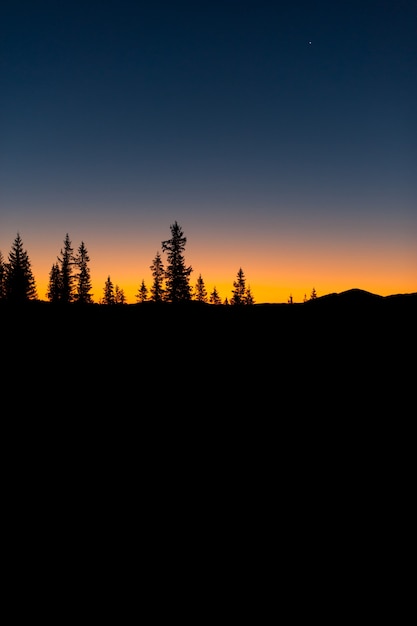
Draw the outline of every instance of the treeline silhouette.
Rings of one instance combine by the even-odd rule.
[[[150,267],[152,274],[152,283],[149,288],[142,279],[136,295],[136,303],[152,302],[157,303],[175,303],[195,301],[205,304],[244,306],[255,304],[255,300],[242,268],[240,267],[234,280],[231,299],[222,299],[216,287],[208,294],[203,276],[199,274],[193,287],[190,282],[193,268],[185,263],[185,248],[187,240],[180,225],[176,221],[170,226],[171,238],[161,242],[161,251],[167,255],[165,264],[158,249]],[[112,282],[110,273],[103,287],[103,293],[96,303],[93,299],[89,253],[83,240],[75,252],[67,232],[59,255],[51,267],[46,297],[48,302],[54,304],[70,304],[89,305],[95,303],[105,305],[123,305],[127,303],[123,288]],[[18,232],[6,261],[0,250],[0,299],[12,303],[22,303],[39,300],[36,283],[28,253],[24,248],[22,237]],[[309,299],[315,299],[317,295],[314,286]],[[292,294],[287,302],[293,303]]]
[[[398,377],[407,382],[416,347],[417,293],[380,296],[358,289],[312,297],[301,303],[258,304],[248,295],[243,270],[239,269],[230,303],[206,301],[201,278],[197,292],[190,285],[191,267],[184,262],[185,238],[176,221],[171,227],[171,238],[164,241],[152,264],[153,281],[148,294],[142,283],[138,303],[124,306],[122,290],[114,290],[109,276],[101,303],[92,302],[88,252],[82,241],[75,255],[68,235],[50,274],[48,300],[38,300],[29,258],[18,233],[7,262],[1,261],[0,327],[2,331],[2,366],[3,412],[31,418],[40,414],[51,418],[52,433],[57,423],[60,431],[56,449],[62,441],[84,440],[85,432],[93,450],[104,430],[110,440],[115,427],[123,430],[127,423],[138,425],[133,439],[140,452],[147,439],[146,428],[151,428],[154,441],[178,427],[185,428],[187,418],[191,439],[197,416],[201,430],[196,445],[215,429],[220,441],[226,428],[228,446],[235,447],[243,427],[249,441],[253,422],[276,424],[278,447],[283,427],[293,426],[299,437],[297,415],[302,414],[303,428],[312,428],[317,416],[332,417],[332,425],[343,414],[364,417],[375,414],[375,404]],[[167,254],[166,267],[162,261],[162,252]]]
[[[276,304],[257,304],[242,268],[240,267],[234,280],[231,299],[221,299],[216,287],[208,295],[202,274],[198,275],[195,285],[191,287],[190,278],[193,268],[185,262],[185,250],[187,238],[176,220],[170,227],[171,237],[161,242],[161,251],[157,251],[150,267],[152,274],[152,285],[148,288],[143,279],[139,286],[135,306],[127,306],[123,289],[113,283],[109,274],[103,289],[103,295],[97,302],[93,301],[90,266],[90,258],[83,240],[75,252],[67,232],[59,255],[51,267],[47,292],[47,300],[39,299],[29,256],[23,245],[22,237],[18,231],[6,261],[0,250],[0,304],[3,310],[9,305],[31,304],[31,311],[35,305],[45,313],[47,308],[54,310],[60,308],[85,311],[100,308],[103,312],[106,308],[109,313],[102,313],[109,321],[122,308],[127,319],[129,309],[142,310],[143,317],[167,315],[167,310],[180,311],[185,320],[190,313],[195,316],[198,310],[201,320],[203,313],[210,316],[210,324],[217,320],[238,320],[253,321],[257,315],[262,315],[262,324],[275,319],[276,311],[291,310],[292,319],[297,315],[296,310],[304,309],[311,316],[313,311],[319,313],[329,312],[333,315],[342,310],[350,309],[354,315],[369,312],[372,317],[383,310],[391,313],[400,310],[406,314],[416,310],[417,293],[392,295],[384,297],[358,289],[352,289],[340,294],[328,294],[319,297],[314,286],[309,297],[305,296],[302,303],[294,303],[291,295],[286,303]],[[166,254],[165,264],[161,252]]]

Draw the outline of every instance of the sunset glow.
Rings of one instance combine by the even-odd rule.
[[[107,277],[124,292],[128,304],[134,304],[141,281],[152,288],[151,265],[164,240],[170,239],[170,225],[177,220],[186,237],[185,260],[192,267],[191,286],[201,273],[209,296],[215,286],[222,300],[230,299],[238,270],[242,269],[256,303],[302,302],[314,288],[319,296],[356,288],[384,296],[417,291],[417,105],[415,7],[402,3],[348,2],[342,6],[328,1],[294,3],[213,1],[209,3],[137,2],[130,1],[75,2],[46,6],[35,2],[10,4],[0,24],[2,43],[0,123],[0,248],[5,262],[18,232],[31,261],[39,298],[46,299],[49,275],[68,233],[75,253],[83,241],[89,254],[93,301],[100,302]]]

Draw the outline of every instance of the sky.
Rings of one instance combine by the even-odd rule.
[[[160,244],[171,237],[171,225],[177,221],[187,239],[184,260],[192,269],[190,285],[201,275],[209,295],[215,286],[222,299],[230,298],[240,268],[256,302],[300,302],[315,289],[318,296],[357,288],[381,295],[417,292],[417,6],[414,0],[307,1],[303,0],[88,1],[2,0],[0,7],[0,246],[5,262],[18,232],[29,257],[40,299],[45,299],[50,273],[68,234],[75,252],[83,241],[90,258],[93,301],[101,300],[107,277],[124,292],[128,303],[134,303],[143,279],[149,290],[153,282],[150,267],[158,251],[167,263]]]

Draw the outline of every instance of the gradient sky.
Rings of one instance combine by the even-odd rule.
[[[185,262],[192,266],[191,285],[201,273],[209,294],[215,285],[222,299],[230,297],[238,270],[242,268],[256,302],[286,302],[291,294],[299,302],[315,288],[319,296],[356,287],[382,295],[417,292],[417,6],[414,0],[282,1],[275,0],[139,1],[115,0],[87,1],[2,0],[0,8],[0,248],[6,260],[18,231],[29,255],[40,299],[45,299],[49,273],[68,233],[75,251],[83,240],[90,257],[93,300],[100,301],[107,276],[122,289],[131,304],[143,279],[149,289],[152,282],[150,266],[163,241],[171,237],[170,225],[178,221],[186,237]]]

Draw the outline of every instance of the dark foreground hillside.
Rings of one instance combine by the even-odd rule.
[[[64,339],[66,332],[81,336],[85,339],[91,332],[91,339],[113,343],[119,340],[143,341],[147,345],[160,336],[174,337],[178,332],[184,333],[181,337],[203,342],[206,335],[220,333],[227,337],[229,333],[243,341],[245,337],[255,339],[259,333],[266,338],[270,332],[271,342],[278,331],[287,328],[308,337],[315,327],[342,337],[350,327],[360,329],[362,324],[378,325],[401,320],[406,325],[415,318],[417,307],[417,293],[395,295],[382,297],[356,288],[339,294],[329,294],[304,303],[288,304],[257,304],[243,307],[203,304],[194,301],[178,304],[146,302],[142,304],[105,306],[96,304],[85,306],[71,305],[64,307],[40,301],[32,302],[19,306],[12,306],[4,302],[0,303],[0,322],[12,331],[26,335],[31,329],[36,337],[40,334],[47,343],[54,337]]]
[[[322,484],[331,483],[330,503],[347,479],[356,474],[369,499],[368,489],[374,489],[374,478],[391,465],[398,471],[409,458],[410,427],[414,418],[417,294],[383,298],[355,290],[338,295],[331,295],[303,304],[260,304],[249,307],[182,305],[70,306],[64,309],[41,302],[18,308],[0,306],[2,337],[2,407],[4,443],[29,460],[27,473],[44,463],[48,477],[53,476],[57,465],[64,465],[68,476],[77,476],[90,497],[99,483],[104,491],[111,484],[130,501],[145,484],[169,485],[175,495],[183,484],[192,484],[191,500],[214,475],[229,499],[237,484],[245,491],[249,484],[273,503],[279,491],[292,485],[293,498],[308,484],[313,498]],[[91,479],[84,486],[84,471]],[[363,483],[365,473],[372,478]]]
[[[270,418],[288,412],[319,415],[331,411],[337,416],[354,403],[355,415],[375,410],[384,395],[390,394],[400,377],[406,394],[411,383],[416,346],[417,294],[381,297],[358,290],[332,294],[303,304],[259,304],[243,307],[203,305],[195,302],[180,305],[147,303],[106,307],[102,305],[56,307],[48,303],[33,303],[20,307],[0,306],[0,321],[3,338],[4,387],[16,394],[16,401],[41,407],[45,413],[77,410],[87,414],[148,415],[197,416],[209,413],[226,415],[248,414]],[[19,384],[24,378],[27,386],[19,393]],[[392,405],[385,399],[385,408]]]
[[[145,356],[161,359],[161,364],[169,361],[171,356],[188,354],[190,359],[205,359],[211,363],[221,360],[231,360],[238,354],[245,358],[252,355],[287,359],[296,351],[303,351],[304,355],[318,354],[325,347],[337,350],[337,346],[363,348],[371,341],[385,342],[412,332],[416,328],[417,312],[417,293],[383,297],[354,289],[338,294],[331,294],[300,304],[258,304],[240,307],[207,305],[192,301],[181,304],[157,304],[150,302],[132,305],[97,305],[60,307],[46,302],[33,302],[15,308],[3,303],[0,309],[0,319],[8,345],[23,348],[32,344],[41,355],[66,352],[67,357],[73,357],[75,352],[83,359],[96,359],[98,353],[116,354],[120,358],[134,361]]]
[[[2,351],[2,437],[9,526],[22,537],[26,555],[36,548],[61,545],[64,536],[71,554],[84,563],[85,553],[107,573],[115,552],[130,555],[137,544],[138,527],[147,540],[156,537],[164,555],[192,552],[204,544],[216,558],[224,559],[223,546],[232,540],[232,555],[240,566],[244,541],[269,554],[279,528],[292,554],[314,564],[327,550],[330,568],[343,551],[352,560],[362,562],[364,548],[368,558],[380,565],[382,533],[390,532],[396,520],[412,519],[403,509],[410,500],[414,437],[412,433],[415,399],[416,296],[380,300],[356,293],[351,301],[348,296],[323,298],[305,305],[256,305],[245,308],[197,306],[103,306],[56,308],[43,304],[18,308],[1,307]]]

